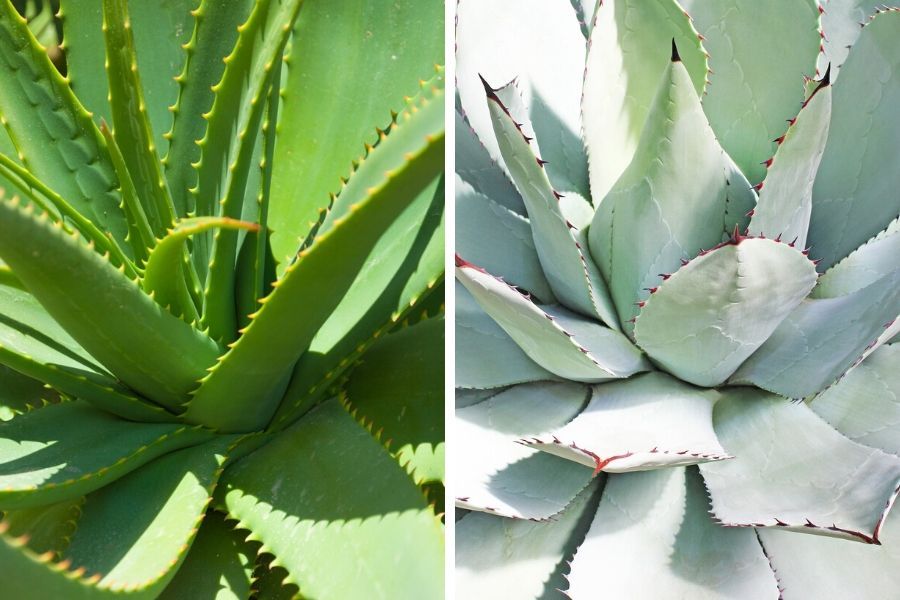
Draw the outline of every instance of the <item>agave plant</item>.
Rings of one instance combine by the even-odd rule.
[[[443,190],[443,4],[437,1],[295,0],[63,0],[60,13],[67,74],[62,76],[9,0],[0,1],[0,185],[0,365],[0,570],[5,598],[283,598],[422,598],[442,594],[443,526],[432,505],[441,501],[443,478]]]
[[[575,1],[459,0],[457,13],[456,342],[458,469],[455,473],[457,591],[460,598],[707,598],[895,598],[900,588],[900,519],[887,517],[900,483],[900,348],[891,344],[900,307],[900,117],[900,12],[848,0],[717,0]]]

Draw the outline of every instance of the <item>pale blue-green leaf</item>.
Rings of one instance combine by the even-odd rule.
[[[482,402],[456,411],[454,435],[458,442],[455,453],[453,489],[458,507],[514,518],[538,520],[549,519],[564,509],[591,480],[592,474],[589,468],[535,450],[518,443],[519,439],[541,434],[563,426],[580,412],[589,391],[586,387],[571,383],[538,383],[516,386]]]
[[[778,583],[753,532],[749,530],[721,528],[711,521],[708,514],[709,504],[701,479],[694,469],[665,469],[611,476],[604,489],[591,527],[573,560],[566,595],[574,600],[594,598],[598,589],[602,589],[605,597],[635,600],[654,600],[662,598],[702,600],[758,600],[779,598]]]
[[[661,366],[685,381],[710,388],[723,383],[756,350],[762,345],[779,325],[808,294],[816,283],[817,276],[814,264],[798,250],[782,243],[766,239],[738,238],[696,258],[673,274],[650,295],[636,320],[634,334],[640,347]]]
[[[882,0],[819,0],[823,11],[821,18],[821,28],[824,34],[823,49],[818,58],[818,70],[823,73],[831,64],[833,81],[839,76],[841,67],[847,58],[850,49],[861,33],[861,26],[885,4]]]
[[[875,282],[897,268],[897,258],[900,254],[900,219],[894,219],[886,230],[880,233],[823,273],[812,293],[812,298],[830,298],[853,293]]]
[[[648,2],[641,0],[603,0],[593,16],[581,104],[585,141],[589,157],[591,193],[596,207],[600,205],[634,156],[662,76],[666,70],[675,44],[687,69],[697,95],[703,94],[707,75],[707,59],[699,38],[688,17],[675,0],[667,0]]]
[[[834,430],[803,403],[796,403],[760,390],[743,388],[733,390],[717,405],[714,415],[715,428],[723,445],[735,458],[729,461],[701,464],[700,469],[712,500],[712,512],[715,518],[727,526],[779,527],[793,531],[838,537],[868,543],[877,543],[880,525],[896,496],[900,479],[900,458],[853,442]]]
[[[823,260],[818,269],[824,271],[888,226],[900,213],[900,169],[896,168],[896,157],[900,150],[900,122],[896,108],[900,102],[900,11],[882,12],[866,25],[848,58],[833,91],[833,106],[829,137],[813,189],[812,213],[808,238],[812,257]]]
[[[471,185],[473,189],[512,211],[522,215],[526,214],[525,207],[520,195],[506,173],[489,154],[467,121],[455,110],[455,138],[456,174],[464,181]]]

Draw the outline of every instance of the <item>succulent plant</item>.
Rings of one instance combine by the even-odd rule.
[[[61,75],[11,2],[2,0],[0,12],[0,259],[0,573],[4,598],[173,598],[406,598],[439,597],[443,588],[443,526],[435,508],[443,494],[443,69],[443,3],[438,1],[296,0],[63,0],[60,12],[67,74]]]
[[[892,343],[900,310],[900,226],[900,11],[851,0],[693,0],[619,0],[587,1],[459,0],[457,8],[456,190],[456,438],[456,586],[459,598],[779,598],[888,598],[900,590],[900,518],[887,516],[900,486],[900,348]]]

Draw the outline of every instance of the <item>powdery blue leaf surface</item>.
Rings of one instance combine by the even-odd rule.
[[[875,282],[898,268],[897,258],[900,254],[900,219],[894,219],[886,230],[880,233],[822,274],[812,294],[813,298],[827,298],[840,296],[855,292]]]

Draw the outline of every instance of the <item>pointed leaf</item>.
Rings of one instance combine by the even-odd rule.
[[[501,97],[516,97],[516,92],[509,85],[494,91],[485,83],[490,115],[498,145],[512,177],[524,200],[531,226],[536,250],[545,274],[554,293],[564,305],[583,314],[598,318],[611,327],[619,327],[603,278],[592,277],[588,266],[590,259],[584,246],[579,243],[572,229],[563,216],[559,205],[558,194],[551,185],[542,160],[531,145],[533,140],[525,132],[531,129],[527,123],[515,121],[513,114]]]
[[[772,240],[739,237],[692,260],[659,285],[646,301],[636,321],[634,332],[637,342],[659,365],[683,380],[700,386],[711,387],[721,384],[758,348],[815,286],[817,278],[814,264],[798,250]]]
[[[132,281],[78,239],[63,233],[58,226],[49,224],[45,216],[36,218],[32,206],[21,207],[14,201],[1,201],[0,206],[0,254],[44,307],[72,336],[107,368],[128,385],[149,398],[168,407],[178,407],[203,373],[204,369],[214,363],[219,350],[215,342],[160,307]]]
[[[546,520],[561,512],[592,479],[591,470],[517,443],[520,437],[537,435],[560,427],[577,415],[584,403],[587,389],[583,386],[570,383],[539,383],[516,386],[477,404],[457,410],[454,429],[457,444],[455,458],[453,490],[459,507],[520,519]]]
[[[732,383],[747,383],[793,398],[802,398],[816,393],[828,387],[859,362],[865,354],[890,338],[884,334],[900,313],[900,270],[895,270],[868,286],[852,293],[834,298],[805,300],[783,321],[769,338],[737,371],[731,378]]]
[[[483,308],[523,350],[534,361],[549,371],[566,379],[589,382],[626,377],[640,371],[649,370],[649,364],[637,348],[633,346],[623,334],[583,318],[560,307],[537,306],[516,290],[479,268],[457,259],[456,276]]]
[[[897,268],[897,256],[900,256],[900,219],[895,219],[886,229],[860,247],[820,276],[818,283],[811,296],[815,298],[831,298],[852,293],[874,283]]]
[[[713,516],[727,526],[781,527],[788,530],[836,537],[878,544],[879,530],[900,486],[900,458],[852,442],[833,429],[806,406],[762,391],[744,388],[731,390],[717,406],[714,418],[717,433],[724,446],[736,459],[699,465],[711,497]]]
[[[673,0],[646,2],[639,0],[603,0],[594,14],[588,48],[581,107],[584,123],[584,137],[589,157],[591,192],[595,205],[599,205],[632,160],[659,86],[659,82],[667,68],[670,56],[670,42],[676,46],[698,96],[704,92],[707,74],[707,58],[697,33],[683,9]]]
[[[461,111],[494,160],[502,160],[498,144],[493,137],[489,112],[484,105],[484,93],[479,77],[501,85],[516,79],[524,96],[524,105],[533,122],[548,163],[550,180],[560,191],[576,191],[584,196],[588,196],[587,165],[580,134],[581,129],[579,103],[586,45],[579,29],[575,11],[568,2],[547,3],[540,0],[507,0],[488,2],[477,0],[463,0],[457,3],[456,38],[456,79]]]
[[[500,277],[512,285],[527,291],[546,302],[552,302],[555,298],[541,267],[528,219],[523,217],[475,190],[457,175],[455,184],[456,190],[455,207],[458,226],[456,230],[456,252]]]
[[[564,586],[564,581],[559,573],[560,567],[571,555],[573,547],[579,543],[596,507],[598,486],[595,482],[581,492],[555,520],[538,522],[501,518],[481,513],[470,513],[456,523],[456,560],[455,585],[458,598],[538,598],[559,597],[558,589]]]
[[[765,234],[773,238],[778,236],[786,241],[792,241],[800,248],[805,248],[811,210],[813,183],[824,151],[829,129],[833,91],[827,81],[823,81],[807,101],[778,143],[778,148],[768,167],[750,223],[749,233],[753,235]]]
[[[265,446],[231,468],[223,481],[222,498],[230,518],[239,519],[239,526],[254,532],[250,539],[261,541],[289,573],[288,583],[296,583],[306,596],[332,597],[339,592],[350,597],[386,598],[439,596],[443,589],[443,537],[440,523],[428,509],[423,496],[386,450],[349,416],[337,402],[328,402],[317,408]],[[397,568],[398,564],[415,566],[408,569]]]
[[[357,419],[369,424],[386,440],[390,440],[390,448],[418,483],[444,480],[444,318],[436,318],[424,321],[382,338],[364,356],[361,362],[353,371],[344,389],[349,407]]]
[[[774,154],[774,139],[785,132],[785,121],[793,117],[804,98],[804,76],[814,76],[816,59],[822,41],[819,30],[819,14],[816,0],[802,0],[785,4],[779,0],[763,0],[746,6],[738,0],[709,1],[691,0],[683,3],[698,30],[705,38],[704,45],[710,56],[710,84],[703,104],[710,123],[722,145],[754,184],[764,179],[765,169],[761,163]]]
[[[293,143],[276,145],[269,219],[272,230],[272,250],[282,276],[319,211],[328,205],[329,195],[340,190],[341,178],[350,176],[352,161],[358,158],[365,143],[374,144],[378,138],[376,127],[387,129],[391,122],[391,110],[398,111],[403,107],[403,98],[416,92],[419,79],[429,77],[444,60],[444,3],[438,0],[404,0],[387,4],[377,4],[364,0],[338,5],[330,0],[306,0],[295,28],[286,84],[283,89],[284,110],[279,126],[279,135]],[[331,107],[323,113],[322,106]]]
[[[534,362],[480,306],[458,280],[456,284],[455,353],[455,386],[462,388],[494,388],[528,382],[553,380],[558,378]]]
[[[850,439],[864,445],[900,455],[900,372],[897,368],[900,360],[900,346],[888,345],[879,348],[857,367],[852,370],[840,381],[815,397],[809,405],[818,415]]]
[[[4,509],[42,505],[78,497],[110,483],[163,454],[201,442],[209,438],[208,432],[176,424],[152,424],[127,422],[91,407],[85,403],[77,401],[53,405],[26,414],[0,425],[0,504]]]
[[[900,213],[900,196],[896,192],[900,184],[900,171],[894,168],[893,158],[900,152],[900,122],[894,109],[900,101],[900,38],[897,34],[900,11],[882,12],[866,25],[842,69],[833,91],[833,106],[829,137],[813,190],[813,206],[808,239],[812,256],[823,261],[819,268],[824,271],[888,226]]]
[[[719,527],[711,521],[707,512],[709,506],[701,478],[693,469],[665,469],[611,476],[606,485],[590,530],[574,556],[566,595],[575,599],[592,597],[596,589],[602,588],[608,596],[646,600],[666,597],[717,600],[725,597],[737,600],[778,599],[779,595],[778,583],[752,531]]]
[[[214,367],[193,396],[185,418],[224,430],[256,430],[267,425],[281,401],[290,371],[341,298],[347,293],[382,235],[438,175],[443,167],[443,89],[433,89],[402,113],[394,129],[376,151],[404,157],[402,165],[387,173],[380,171],[381,181],[352,203],[345,197],[344,216],[325,234],[319,235],[310,247],[303,249],[228,354]],[[298,302],[303,302],[303,318],[295,319]]]
[[[693,258],[704,248],[709,248],[720,242],[725,232],[731,232],[733,223],[727,223],[728,162],[703,114],[695,86],[683,64],[677,61],[670,63],[663,76],[632,161],[600,206],[588,233],[592,255],[609,283],[611,295],[626,332],[633,328],[627,321],[637,315],[638,307],[634,304],[650,295],[644,290],[658,285],[660,275],[675,272],[681,260]],[[641,246],[635,249],[634,239],[642,240]]]
[[[504,171],[489,154],[467,121],[458,111],[454,111],[455,117],[455,136],[456,174],[476,191],[519,215],[526,215],[525,206],[518,191]]]
[[[712,426],[712,412],[719,395],[713,390],[698,390],[662,373],[649,373],[626,381],[594,386],[591,401],[584,410],[564,426],[550,429],[539,435],[522,437],[521,443],[593,468],[595,472],[623,472],[670,466],[685,465],[730,458],[718,441]]]

